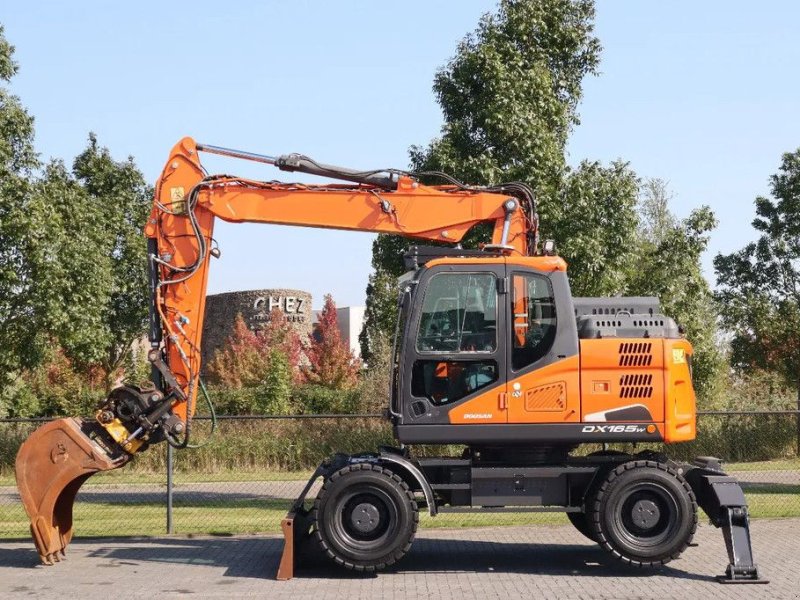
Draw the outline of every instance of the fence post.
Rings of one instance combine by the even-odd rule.
[[[173,528],[173,449],[172,445],[168,443],[167,448],[166,466],[167,474],[167,489],[166,522],[166,531],[168,535],[174,533]]]

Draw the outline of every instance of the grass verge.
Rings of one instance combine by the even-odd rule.
[[[204,503],[176,501],[174,511],[174,527],[178,534],[212,534],[229,535],[255,533],[279,533],[281,520],[285,515],[291,503],[291,499],[257,499],[247,498]],[[165,506],[161,503],[136,503],[80,502],[75,505],[74,516],[75,530],[79,536],[156,536],[165,534]],[[421,514],[420,525],[424,528],[454,528],[532,525],[560,525],[569,523],[563,513],[443,513],[434,518]],[[746,490],[752,518],[775,518],[800,517],[800,485],[787,486],[760,485]],[[29,534],[27,518],[20,503],[0,504],[0,538],[27,538]]]

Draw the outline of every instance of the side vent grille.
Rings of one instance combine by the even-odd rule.
[[[527,391],[525,395],[525,410],[529,412],[544,411],[563,411],[566,404],[566,388],[564,382],[557,382],[555,383],[541,386]]]
[[[619,366],[630,367],[643,367],[650,366],[652,361],[652,343],[648,342],[626,342],[620,344],[619,351]]]
[[[629,374],[621,376],[620,381],[620,398],[651,398],[653,391],[652,382],[653,374]]]

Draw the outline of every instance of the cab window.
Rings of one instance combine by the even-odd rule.
[[[493,360],[458,361],[433,359],[415,361],[412,372],[412,395],[416,397],[425,397],[434,405],[443,405],[452,403],[462,399],[496,382],[499,377],[497,363]]]
[[[491,353],[497,348],[497,293],[496,278],[493,273],[438,273],[430,279],[425,293],[416,344],[417,351],[421,353]]]
[[[553,344],[556,332],[556,312],[555,301],[550,282],[546,277],[535,274],[515,274],[512,278],[512,363],[512,370],[523,369],[545,356]]]

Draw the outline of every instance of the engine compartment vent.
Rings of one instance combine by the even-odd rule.
[[[673,319],[662,314],[630,313],[620,311],[610,315],[600,314],[588,314],[577,317],[577,325],[579,338],[584,339],[611,338],[668,338],[675,339],[680,338],[680,330]]]
[[[653,374],[627,374],[620,377],[620,398],[651,398],[653,391],[652,382]]]
[[[646,367],[651,365],[652,361],[652,343],[648,342],[622,342],[619,347],[619,366],[628,367]]]

